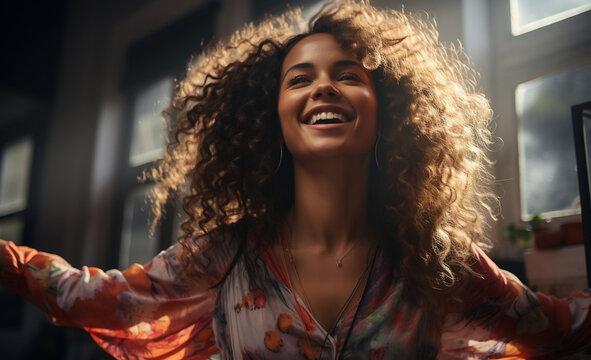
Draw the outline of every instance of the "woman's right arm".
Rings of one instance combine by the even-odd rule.
[[[100,345],[117,358],[125,358],[127,353],[141,351],[154,357],[184,351],[197,352],[196,347],[206,352],[215,351],[211,322],[217,291],[209,289],[215,284],[224,268],[224,256],[208,257],[192,254],[192,266],[183,266],[180,262],[184,247],[174,246],[162,252],[146,265],[135,264],[123,271],[115,270],[104,271],[90,267],[75,269],[59,256],[45,253],[9,242],[1,241],[0,246],[0,267],[2,283],[7,290],[19,294],[42,309],[52,323],[61,325],[81,327],[88,331]]]

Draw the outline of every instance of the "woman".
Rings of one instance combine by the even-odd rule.
[[[484,217],[495,198],[485,186],[491,181],[485,150],[491,136],[487,128],[492,113],[485,98],[474,91],[473,72],[460,61],[461,52],[443,48],[431,24],[398,12],[377,10],[364,3],[342,2],[323,9],[303,34],[298,30],[299,14],[295,12],[244,29],[226,42],[210,49],[191,67],[168,114],[176,130],[164,161],[148,175],[158,181],[154,206],[158,219],[168,198],[188,181],[184,202],[184,238],[144,266],[134,265],[124,271],[74,270],[58,257],[3,243],[3,284],[41,307],[54,323],[84,327],[104,349],[117,358],[170,359],[219,357],[228,359],[343,358],[391,359],[396,358],[552,358],[584,347],[590,342],[589,295],[581,293],[567,301],[532,293],[510,274],[503,273],[482,253]]]

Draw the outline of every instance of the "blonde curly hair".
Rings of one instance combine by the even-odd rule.
[[[472,273],[473,245],[486,246],[485,221],[497,199],[489,188],[493,180],[486,152],[492,141],[488,126],[493,115],[488,102],[475,88],[477,76],[461,49],[440,43],[434,24],[425,18],[390,10],[378,10],[364,1],[342,1],[327,5],[311,19],[307,29],[300,11],[296,10],[244,27],[228,39],[210,47],[189,65],[186,79],[180,83],[171,108],[166,112],[174,136],[167,148],[166,156],[148,175],[157,182],[153,207],[158,220],[163,214],[164,205],[172,195],[183,188],[183,207],[188,216],[181,226],[185,234],[179,241],[189,249],[197,236],[241,219],[258,232],[256,248],[263,249],[274,241],[276,230],[293,203],[293,172],[291,158],[287,151],[280,163],[281,130],[277,113],[278,84],[282,61],[294,44],[311,33],[331,33],[347,51],[352,51],[366,68],[372,71],[377,87],[379,140],[376,147],[376,162],[370,170],[370,210],[374,225],[381,236],[383,251],[394,272],[406,280],[405,295],[417,301],[430,298],[434,291],[449,290],[460,284],[464,273]]]

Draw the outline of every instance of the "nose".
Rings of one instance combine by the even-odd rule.
[[[323,81],[318,84],[314,90],[312,94],[313,99],[328,98],[335,98],[341,95],[340,94],[339,90],[331,83],[333,82],[326,80],[328,81]]]

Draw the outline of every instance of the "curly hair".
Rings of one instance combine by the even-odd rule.
[[[423,17],[390,10],[378,10],[364,1],[345,1],[329,4],[311,19],[306,30],[300,10],[295,10],[245,27],[226,40],[210,47],[189,65],[186,79],[180,83],[171,107],[165,114],[171,124],[173,137],[169,143],[165,157],[148,175],[158,183],[152,196],[156,220],[163,216],[164,204],[176,193],[182,193],[184,210],[188,216],[181,226],[184,232],[179,242],[189,249],[196,236],[241,220],[257,232],[255,248],[262,249],[273,243],[278,226],[293,204],[294,189],[292,159],[286,148],[282,149],[282,137],[277,110],[280,73],[283,59],[297,42],[308,35],[318,33],[331,33],[345,50],[353,52],[374,77],[378,96],[378,139],[375,156],[376,162],[370,170],[370,205],[374,225],[381,234],[381,245],[392,269],[406,280],[405,294],[420,302],[437,291],[450,289],[461,283],[462,274],[472,272],[473,244],[486,247],[486,215],[492,215],[491,206],[497,199],[489,188],[493,180],[486,152],[493,139],[488,128],[493,113],[486,98],[476,91],[476,74],[461,49],[442,44],[433,23]]]

